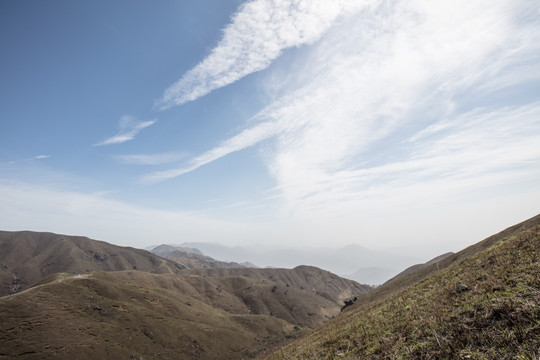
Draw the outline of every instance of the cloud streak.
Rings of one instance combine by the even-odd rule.
[[[51,157],[50,155],[46,155],[42,154],[40,155],[34,156],[30,158],[25,158],[25,159],[9,161],[7,163],[1,164],[4,165],[12,165],[35,160],[40,160],[47,159]]]
[[[223,157],[234,152],[241,150],[258,143],[275,135],[279,129],[274,123],[268,122],[264,122],[245,130],[239,134],[223,142],[215,148],[200,155],[190,160],[185,166],[169,170],[156,172],[145,175],[139,181],[143,183],[154,183],[174,178],[195,170],[200,167]]]
[[[102,146],[114,144],[118,144],[133,140],[140,131],[154,124],[158,120],[156,119],[145,121],[137,121],[134,117],[127,115],[123,115],[119,121],[119,129],[116,135],[106,139],[103,141],[95,144],[92,146]]]
[[[284,0],[255,0],[244,3],[233,16],[230,24],[224,29],[222,39],[206,58],[182,76],[182,78],[165,90],[161,99],[156,102],[156,107],[162,109],[192,101],[214,90],[230,84],[250,74],[267,68],[273,60],[280,56],[285,49],[306,44],[311,44],[319,39],[341,13],[360,8],[371,1]]]

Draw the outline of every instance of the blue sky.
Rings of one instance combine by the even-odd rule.
[[[237,1],[102,1],[82,2],[54,1],[2,1],[0,7],[0,228],[7,230],[32,230],[84,235],[118,244],[142,247],[152,244],[191,241],[217,241],[229,244],[267,244],[339,246],[351,243],[429,256],[459,249],[540,212],[540,10],[537,1],[332,1],[269,0]]]

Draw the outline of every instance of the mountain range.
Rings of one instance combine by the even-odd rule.
[[[82,237],[24,231],[0,233],[2,297],[0,303],[0,358],[57,359],[135,358],[154,359],[228,359],[251,358],[272,347],[318,326],[339,314],[345,299],[368,292],[371,288],[314,267],[302,266],[291,269],[191,269],[143,250],[121,247]]]

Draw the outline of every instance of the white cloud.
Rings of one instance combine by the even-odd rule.
[[[34,159],[46,159],[51,157],[48,155],[38,155],[33,158]]]
[[[509,165],[499,153],[512,154],[513,161],[532,161],[538,163],[538,153],[526,146],[517,146],[521,142],[531,144],[538,140],[538,114],[523,116],[507,116],[505,108],[477,109],[479,118],[490,118],[484,122],[474,121],[467,115],[468,123],[461,123],[460,107],[465,101],[458,98],[464,93],[478,94],[477,89],[499,77],[505,77],[510,70],[515,75],[529,70],[514,66],[523,62],[523,56],[538,60],[540,46],[529,41],[529,37],[515,38],[525,30],[515,19],[515,9],[521,9],[524,3],[508,2],[413,2],[398,2],[394,7],[367,14],[363,18],[353,17],[338,22],[316,46],[306,63],[311,65],[307,79],[285,100],[276,116],[282,124],[305,123],[280,134],[274,155],[269,158],[269,166],[291,211],[305,211],[309,209],[327,209],[331,202],[343,209],[343,202],[359,202],[365,193],[380,187],[388,194],[393,187],[404,188],[408,181],[423,183],[431,171],[451,175],[467,170],[481,169],[488,163],[494,167],[489,171],[497,172]],[[418,164],[417,154],[397,145],[407,139],[406,134],[412,130],[431,126],[424,135],[435,130],[433,122],[440,118],[450,119],[443,125],[452,130],[443,141],[423,143],[428,158],[422,160],[438,166],[434,168]],[[390,174],[388,179],[381,174],[367,181],[358,175],[373,162],[402,166],[416,165],[429,172],[413,177]],[[489,134],[501,138],[506,131],[505,141],[497,142],[480,135]],[[507,131],[513,127],[528,129],[522,133]],[[525,110],[518,107],[511,110],[518,115]],[[485,162],[490,156],[498,156],[497,160]],[[421,190],[411,196],[423,196]],[[525,28],[534,31],[529,23]],[[419,170],[405,169],[414,173]]]
[[[156,119],[145,121],[139,121],[132,117],[128,115],[123,115],[119,121],[119,129],[116,135],[106,139],[103,141],[95,144],[92,146],[100,146],[123,143],[127,141],[133,140],[138,133],[143,129],[152,125],[157,121]]]
[[[333,23],[295,68],[300,71],[288,76],[285,95],[255,116],[258,124],[190,161],[185,167],[149,175],[146,180],[158,181],[184,174],[228,154],[274,136],[276,141],[273,148],[264,155],[286,206],[285,216],[335,213],[337,218],[343,214],[365,212],[371,205],[383,210],[385,206],[409,206],[423,198],[434,207],[437,201],[468,193],[488,183],[494,186],[518,185],[533,179],[540,180],[538,172],[540,157],[538,152],[540,115],[538,104],[505,106],[504,102],[480,108],[475,103],[495,91],[538,79],[540,59],[539,22],[527,18],[535,4],[529,1],[400,1],[349,13],[344,12],[332,19]],[[270,76],[275,87],[275,77]]]
[[[232,83],[250,74],[267,68],[273,60],[280,56],[283,50],[291,47],[314,43],[332,24],[342,12],[360,8],[374,1],[322,0],[255,0],[244,3],[233,16],[230,24],[224,29],[222,38],[218,44],[203,61],[183,75],[181,79],[166,89],[162,97],[155,105],[162,109],[192,101],[214,90]]]

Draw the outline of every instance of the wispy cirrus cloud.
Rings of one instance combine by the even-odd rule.
[[[141,183],[155,183],[177,177],[184,174],[195,170],[200,167],[229,154],[246,148],[262,141],[276,135],[278,129],[273,122],[264,122],[251,128],[245,130],[239,134],[223,142],[215,148],[191,159],[188,163],[181,167],[173,169],[151,173],[140,178]]]
[[[134,117],[127,115],[123,115],[119,121],[119,129],[116,135],[113,136],[93,145],[94,146],[100,146],[123,143],[127,141],[133,140],[138,133],[142,130],[154,124],[158,120],[156,119],[145,121],[137,121]]]
[[[267,68],[273,60],[280,56],[283,50],[288,48],[312,43],[319,39],[341,13],[362,7],[375,1],[360,1],[338,0],[333,1],[317,0],[254,0],[243,4],[233,16],[231,22],[223,31],[222,39],[206,58],[182,76],[182,78],[165,90],[161,99],[156,102],[156,106],[162,109],[192,101],[214,90],[232,83],[250,74]]]
[[[265,156],[269,171],[276,180],[277,188],[291,211],[308,212],[333,208],[341,213],[356,210],[369,198],[386,197],[379,204],[389,205],[409,201],[423,194],[445,194],[444,190],[466,192],[490,181],[499,184],[519,182],[521,176],[538,177],[535,167],[539,161],[539,153],[530,147],[538,141],[538,104],[519,104],[519,96],[507,101],[518,101],[515,105],[498,102],[484,104],[485,96],[513,86],[512,92],[520,93],[515,87],[540,79],[540,24],[529,16],[535,9],[532,1],[437,1],[399,1],[390,4],[384,2],[363,11],[340,11],[302,59],[299,72],[288,76],[283,96],[256,116],[258,123],[186,163],[184,167],[148,175],[145,180],[158,181],[182,175],[217,159],[271,137],[275,139],[274,147]],[[234,82],[236,72],[226,67],[225,71]],[[522,168],[512,170],[512,164],[521,164]]]

